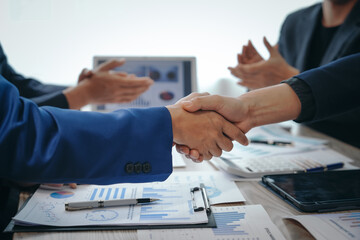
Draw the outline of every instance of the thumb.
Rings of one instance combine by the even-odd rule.
[[[97,71],[109,71],[117,67],[124,65],[125,61],[125,59],[119,59],[121,60],[115,59],[108,61],[100,65],[96,70]]]
[[[210,95],[208,96],[196,97],[192,99],[189,101],[184,101],[182,104],[183,109],[189,112],[194,112],[200,110],[209,110],[218,111],[221,105],[221,100],[223,99],[219,96],[214,95]]]
[[[201,109],[201,106],[193,104],[192,100],[188,101],[183,101],[182,104],[182,108],[187,111],[190,112],[195,112]]]
[[[277,48],[278,47],[275,47],[271,46],[271,45],[268,41],[266,37],[263,38],[264,45],[265,45],[267,49],[270,54],[270,56],[274,56],[275,55],[278,53]]]

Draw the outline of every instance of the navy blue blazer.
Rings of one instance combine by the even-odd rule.
[[[281,54],[289,64],[298,69],[300,72],[305,71],[306,64],[309,54],[311,55],[310,48],[310,44],[319,18],[322,13],[322,7],[321,2],[312,6],[295,12],[287,16],[282,26],[278,43],[279,45],[279,50]],[[358,1],[355,5],[343,24],[340,27],[331,41],[329,46],[322,59],[320,66],[345,56],[360,52],[360,2]]]
[[[359,79],[360,73],[360,53],[358,53],[335,61],[322,67],[306,71],[296,76],[298,78],[306,82],[310,88],[316,105],[316,111],[312,121],[317,121],[332,117],[353,110],[360,109],[360,97],[359,93],[360,87],[360,83]],[[349,125],[346,131],[359,137],[360,132],[356,132]],[[354,119],[354,120],[360,123],[360,118]],[[302,111],[306,111],[306,109],[302,109]],[[339,83],[339,78],[342,81]]]
[[[62,92],[67,86],[62,86],[56,85],[44,84],[32,78],[27,78],[16,72],[9,64],[6,56],[0,43],[0,74],[7,80],[16,86],[21,96],[29,99],[33,101],[40,106],[52,106],[62,108],[69,108],[67,100],[65,96]]]
[[[317,22],[322,12],[322,7],[320,3],[307,8],[295,12],[289,15],[284,22],[281,31],[279,41],[279,50],[281,54],[289,64],[302,71],[306,70],[308,56],[311,54],[310,49],[310,43],[315,30]],[[356,53],[360,53],[360,2],[358,1],[355,5],[343,24],[339,28],[333,37],[321,61],[320,65],[324,65],[340,58]],[[360,148],[360,139],[356,136],[348,131],[349,129],[360,134],[360,126],[359,122],[360,116],[360,110],[354,110],[341,115],[335,116],[326,120],[308,124],[307,125],[319,131]],[[326,81],[321,81],[322,87],[322,91],[326,91],[327,87]],[[343,77],[339,76],[336,80],[341,85],[343,81]],[[350,65],[356,68],[360,66]]]
[[[173,137],[172,132],[172,123],[170,113],[165,107],[144,109],[128,109],[106,114],[94,112],[85,112],[49,107],[39,107],[33,102],[19,96],[17,89],[0,75],[0,178],[26,182],[48,182],[67,183],[71,182],[82,183],[105,184],[128,182],[144,182],[165,180],[172,173],[172,158],[171,153]]]

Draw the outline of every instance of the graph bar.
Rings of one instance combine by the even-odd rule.
[[[123,188],[121,194],[120,199],[124,199],[125,197],[126,188]]]
[[[98,189],[96,188],[95,188],[91,196],[90,200],[94,200]]]
[[[107,192],[105,200],[109,200],[110,198],[110,193],[111,195],[112,188],[109,188]]]
[[[102,197],[104,193],[104,190],[106,189],[102,188],[101,189],[99,194],[99,198],[103,198]]]
[[[115,188],[114,195],[113,194],[113,199],[117,199],[118,191],[119,193],[119,188]]]

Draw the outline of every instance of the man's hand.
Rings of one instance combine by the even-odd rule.
[[[243,80],[237,84],[250,88],[248,89],[255,89],[273,85],[280,83],[281,81],[289,78],[300,73],[296,68],[289,65],[281,55],[278,50],[278,46],[271,46],[265,37],[263,40],[266,47],[270,54],[269,60],[264,60],[259,54],[250,41],[248,46],[243,47],[243,53],[238,56],[238,65],[235,67],[229,67],[229,69],[233,75]]]
[[[124,64],[125,60],[112,60],[101,65],[93,71],[85,69],[81,72],[78,81],[78,85],[75,87],[66,89],[64,93],[69,103],[70,109],[78,109],[85,105],[93,103],[94,104],[115,103],[130,102],[136,99],[152,85],[153,81],[147,77],[137,77],[132,74],[127,74],[123,72],[112,72],[113,69]]]
[[[212,111],[199,111],[194,113],[190,113],[182,109],[181,104],[182,100],[174,105],[167,106],[172,118],[174,144],[186,146],[190,149],[195,150],[200,154],[198,160],[209,159],[213,156],[221,156],[222,150],[229,151],[233,148],[232,140],[235,140],[243,144],[247,144],[248,140],[241,130],[226,120],[218,114]],[[186,99],[193,98],[196,94],[193,94]]]
[[[209,95],[196,96],[187,101],[181,103],[183,108],[187,111],[195,113],[202,110],[209,111],[214,111],[222,115],[227,120],[235,124],[244,133],[248,132],[251,128],[258,126],[295,119],[298,117],[301,111],[301,103],[297,95],[288,84],[283,83],[278,85],[255,90],[242,95],[237,98]],[[177,150],[183,153],[193,159],[198,159],[199,153],[194,149],[189,146],[178,146]],[[238,142],[246,146],[247,142]]]
[[[242,101],[238,98],[228,97],[216,95],[206,95],[204,96],[197,96],[193,98],[188,101],[184,101],[181,103],[183,108],[184,109],[189,112],[196,112],[200,110],[215,111],[221,115],[227,120],[235,124],[240,128],[243,133],[248,132],[253,126],[253,119],[250,118],[250,106],[247,101]],[[238,142],[243,144],[248,142]]]

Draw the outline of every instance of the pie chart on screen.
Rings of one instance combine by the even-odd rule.
[[[57,199],[62,199],[71,197],[75,194],[73,192],[67,191],[56,191],[58,192],[54,192],[50,194],[51,197]]]

